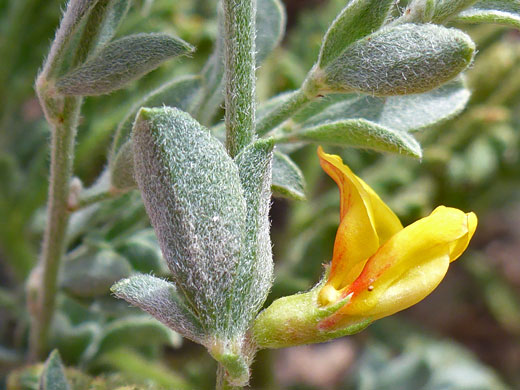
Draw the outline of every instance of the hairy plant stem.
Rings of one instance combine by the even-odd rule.
[[[82,99],[81,97],[66,97],[58,95],[54,88],[55,81],[59,76],[70,43],[84,18],[99,0],[88,0],[82,1],[70,0],[68,4],[42,70],[36,81],[36,90],[46,118],[51,127],[51,157],[46,226],[38,266],[32,271],[27,284],[27,300],[28,310],[31,315],[31,326],[29,342],[29,356],[30,360],[43,359],[47,351],[48,336],[54,313],[59,269],[66,245],[66,233],[69,216],[69,196],[73,165],[75,140]],[[73,57],[79,57],[79,53],[75,52]],[[85,31],[89,31],[86,25]]]
[[[50,326],[54,312],[58,273],[62,257],[65,250],[66,232],[69,215],[68,206],[70,181],[72,174],[72,170],[76,129],[80,112],[81,98],[75,97],[63,98],[63,108],[59,117],[47,118],[53,126],[51,134],[51,159],[49,192],[47,210],[47,222],[42,245],[42,250],[36,272],[37,280],[35,285],[37,296],[35,302],[29,302],[31,314],[30,355],[32,359],[43,358],[47,351],[47,341]],[[45,113],[49,115],[48,108]]]
[[[224,367],[223,366],[219,364],[217,369],[217,373],[216,390],[240,390],[244,388],[240,386],[235,386],[229,383],[227,379],[226,371]]]
[[[226,143],[229,154],[234,157],[255,138],[255,115],[256,101],[255,86],[256,82],[255,71],[255,34],[256,0],[222,0],[224,23],[225,61],[225,72],[226,84],[225,103]]]

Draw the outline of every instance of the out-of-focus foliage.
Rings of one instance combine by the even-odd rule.
[[[458,117],[439,123],[429,121],[415,134],[423,146],[423,161],[351,149],[337,151],[359,176],[363,177],[406,223],[424,215],[439,203],[476,211],[482,222],[470,252],[459,261],[452,281],[422,306],[400,315],[398,320],[386,319],[367,329],[367,336],[354,337],[356,357],[334,388],[384,389],[392,387],[406,389],[498,389],[519,387],[520,321],[520,225],[520,32],[505,28],[460,25],[477,43],[478,55],[465,80],[472,93],[468,106]],[[203,351],[150,317],[111,296],[109,288],[113,281],[137,272],[168,278],[168,272],[138,193],[132,191],[118,199],[96,204],[73,214],[68,233],[68,251],[60,281],[61,287],[51,340],[67,367],[65,372],[71,389],[203,389],[212,388],[214,363],[204,357]],[[48,129],[33,91],[33,83],[59,19],[62,0],[0,1],[0,238],[0,388],[36,390],[43,365],[24,367],[28,318],[24,306],[24,281],[35,263],[43,229],[48,165]],[[75,172],[88,185],[103,171],[114,133],[129,112],[153,90],[178,76],[200,73],[217,37],[216,1],[135,0],[116,37],[141,32],[174,34],[197,48],[191,59],[168,63],[123,90],[85,101],[76,149]],[[337,224],[338,195],[333,183],[321,174],[314,146],[301,149],[288,145],[277,148],[275,168],[290,178],[274,185],[275,192],[293,200],[307,197],[309,202],[276,201],[272,213],[276,279],[269,300],[310,288],[322,274],[322,264],[330,260]],[[261,102],[278,93],[299,87],[318,54],[324,31],[345,4],[345,0],[332,0],[299,14],[283,42],[258,70],[258,97]],[[278,352],[264,352],[254,369],[253,389],[282,387],[268,372],[278,370],[272,364]],[[435,311],[435,304],[450,306],[453,317],[436,320],[423,311]],[[414,322],[422,331],[402,331]],[[445,336],[458,339],[459,345],[440,340]]]

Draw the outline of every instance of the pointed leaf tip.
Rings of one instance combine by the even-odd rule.
[[[135,34],[114,41],[108,44],[95,55],[77,68],[61,78],[56,83],[57,91],[61,94],[71,96],[91,96],[105,94],[122,88],[130,82],[157,68],[161,63],[171,58],[193,52],[193,47],[179,38],[164,34]]]
[[[65,375],[65,370],[60,356],[58,351],[54,349],[49,356],[46,362],[42,373],[40,377],[39,386],[39,390],[70,390],[70,387]]]

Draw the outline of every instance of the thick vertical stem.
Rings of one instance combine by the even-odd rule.
[[[39,263],[35,276],[34,286],[29,283],[28,289],[35,288],[37,294],[31,308],[32,316],[30,343],[30,353],[32,358],[41,358],[47,353],[47,341],[50,326],[54,312],[58,273],[61,261],[65,248],[65,239],[69,213],[68,208],[69,188],[72,171],[75,138],[80,106],[82,98],[72,97],[63,99],[63,105],[62,114],[57,118],[53,118],[54,124],[51,137],[51,154],[50,177],[47,211],[47,223],[44,235]],[[32,295],[31,290],[28,295]]]
[[[224,20],[225,66],[226,87],[225,100],[226,112],[225,116],[226,128],[226,140],[228,151],[233,158],[241,150],[253,140],[255,133],[255,108],[256,104],[255,85],[255,30],[256,0],[222,0]]]

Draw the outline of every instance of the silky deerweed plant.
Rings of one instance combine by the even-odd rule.
[[[337,156],[318,149],[320,164],[340,189],[340,220],[330,266],[326,268],[322,281],[308,292],[282,297],[263,309],[274,279],[269,214],[272,195],[301,200],[305,197],[303,174],[288,154],[306,144],[361,148],[422,159],[422,148],[413,133],[460,114],[470,98],[463,73],[473,64],[476,48],[471,38],[452,23],[492,23],[519,26],[520,5],[515,0],[411,0],[401,8],[392,0],[345,0],[343,9],[324,33],[318,57],[299,89],[272,97],[257,106],[256,71],[281,41],[285,27],[284,7],[280,0],[221,0],[218,4],[218,34],[212,54],[198,74],[178,76],[159,86],[133,105],[115,131],[106,168],[92,187],[86,188],[72,175],[76,137],[85,98],[115,92],[178,56],[188,63],[196,47],[168,33],[141,33],[118,37],[117,32],[133,3],[126,0],[69,0],[48,54],[36,80],[36,92],[51,130],[51,156],[46,226],[39,262],[28,278],[26,290],[30,324],[29,354],[32,360],[44,359],[52,346],[52,328],[61,319],[55,314],[60,289],[67,289],[84,298],[110,287],[113,294],[150,314],[167,327],[160,327],[147,317],[129,317],[123,326],[150,330],[150,339],[164,343],[176,333],[205,347],[218,364],[217,389],[239,389],[249,384],[252,363],[258,350],[321,342],[361,331],[376,320],[409,307],[426,297],[442,281],[450,263],[464,252],[477,226],[476,214],[442,206],[406,228],[380,197]],[[135,241],[119,245],[134,260],[131,268],[123,257],[107,248],[92,257],[80,252],[69,253],[78,215],[107,200],[126,196],[139,192],[162,253],[153,250],[151,231],[138,238],[141,253],[134,250]],[[109,348],[111,337],[124,327],[120,324],[104,330],[85,328],[77,334],[78,346],[84,333],[89,341],[79,360],[84,366]],[[57,352],[52,352],[39,376],[39,389],[72,389]],[[65,255],[75,258],[73,266],[62,263]],[[87,278],[99,268],[95,286]],[[224,123],[219,123],[221,107],[225,108]],[[161,266],[165,273],[151,274]],[[184,383],[177,383],[177,388],[190,388]],[[104,273],[117,277],[103,279]]]

